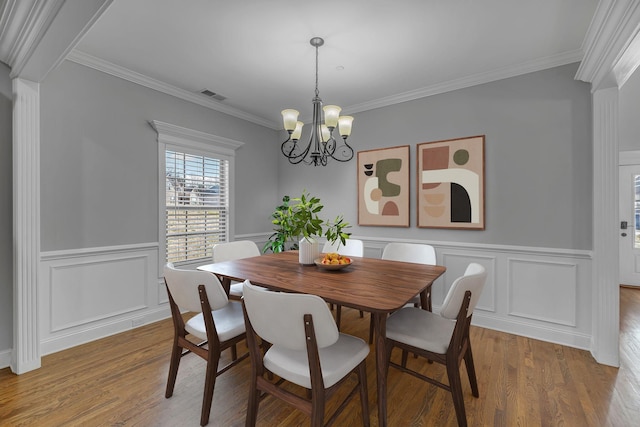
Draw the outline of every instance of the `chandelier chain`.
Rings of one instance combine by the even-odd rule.
[[[318,87],[319,77],[318,78],[319,73],[318,68],[319,70],[318,63],[319,54],[318,51],[319,47],[317,46],[315,46],[316,54],[316,61],[315,80],[315,96],[318,97],[319,97],[319,91]]]

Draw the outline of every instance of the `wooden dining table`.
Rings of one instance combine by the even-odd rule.
[[[249,280],[254,284],[276,291],[294,292],[317,295],[327,302],[369,312],[373,318],[374,328],[378,412],[379,426],[387,426],[386,385],[386,353],[385,344],[387,315],[403,306],[415,296],[420,294],[422,308],[431,309],[430,293],[433,282],[446,271],[445,266],[429,265],[360,257],[352,257],[352,263],[348,267],[338,270],[327,270],[315,265],[300,265],[297,250],[277,253],[199,266],[197,269],[214,273],[221,281],[227,291],[232,280],[239,281]]]

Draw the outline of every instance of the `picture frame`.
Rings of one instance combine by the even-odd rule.
[[[410,207],[410,145],[404,145],[379,149],[359,151],[357,155],[358,218],[358,225],[374,226],[409,227]]]
[[[437,228],[485,230],[485,161],[484,156],[485,134],[461,138],[421,143],[416,145],[417,179],[416,194],[417,224],[418,228]]]

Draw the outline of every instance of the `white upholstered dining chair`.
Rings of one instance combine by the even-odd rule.
[[[432,265],[436,265],[436,253],[433,246],[426,244],[420,244],[397,242],[391,242],[386,245],[381,256],[381,259]],[[416,307],[420,307],[420,296],[416,294],[408,303]],[[373,332],[374,330],[373,319],[371,317],[369,331],[369,343],[373,343]],[[427,291],[427,309],[431,312],[431,287]]]
[[[436,253],[433,246],[426,244],[420,244],[396,242],[392,242],[387,244],[383,250],[381,258],[387,260],[391,260],[423,264],[434,265],[436,264]],[[420,303],[419,296],[415,296],[410,302],[417,307]],[[428,295],[429,308],[430,310],[431,294],[430,289]]]
[[[324,253],[337,253],[341,255],[348,256],[364,257],[364,248],[363,241],[358,239],[347,239],[343,245],[339,239],[334,242],[325,242],[322,251]],[[336,305],[336,321],[338,328],[340,328],[341,320],[341,305]],[[360,317],[363,317],[363,312],[360,310]]]
[[[463,275],[455,280],[445,298],[439,314],[414,307],[404,307],[389,316],[386,326],[387,369],[392,366],[446,390],[451,393],[459,427],[467,426],[460,374],[460,363],[464,360],[470,383],[473,396],[479,397],[476,374],[472,354],[469,333],[472,315],[486,281],[486,272],[484,267],[476,263],[470,263]],[[445,365],[447,373],[448,385],[407,367],[407,351]],[[402,357],[401,364],[391,362],[391,354],[394,347],[402,348]]]
[[[246,337],[244,319],[241,303],[230,302],[225,291],[216,276],[208,272],[176,269],[170,262],[164,268],[164,278],[168,294],[174,328],[174,337],[165,397],[170,398],[173,393],[181,358],[188,353],[194,353],[207,362],[200,422],[202,426],[208,423],[216,379],[218,376],[248,357],[248,353],[238,358],[235,345]],[[233,360],[218,372],[218,366],[221,352],[231,348]],[[182,311],[198,313],[185,322],[182,315]]]
[[[255,426],[262,392],[271,394],[309,415],[313,427],[324,426],[325,401],[354,373],[357,378],[357,383],[332,415],[327,424],[331,424],[359,390],[363,421],[363,425],[369,426],[369,416],[365,361],[370,348],[362,339],[339,332],[327,304],[319,296],[303,294],[274,292],[252,285],[249,281],[245,281],[243,289],[243,303],[248,344],[252,363],[252,370],[246,426]],[[289,388],[280,388],[280,381],[274,383],[266,377],[270,372],[284,380],[306,389],[297,394]],[[260,339],[270,343],[269,349],[263,354],[259,346]]]
[[[256,243],[249,240],[244,240],[242,241],[238,241],[219,243],[213,246],[212,251],[212,259],[213,263],[221,262],[252,257],[262,255]],[[232,282],[230,286],[229,298],[239,300],[242,296],[242,282]]]
[[[354,239],[347,239],[343,245],[339,239],[333,243],[326,241],[321,252],[326,253],[338,253],[341,255],[362,257],[364,253],[364,248],[362,240]]]

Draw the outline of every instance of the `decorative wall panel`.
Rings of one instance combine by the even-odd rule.
[[[147,258],[141,256],[133,258],[117,258],[95,262],[86,262],[51,268],[51,311],[50,330],[53,332],[146,308]]]
[[[509,263],[509,274],[508,278],[509,292],[509,314],[516,316],[569,326],[576,326],[577,274],[577,264],[510,258]]]

